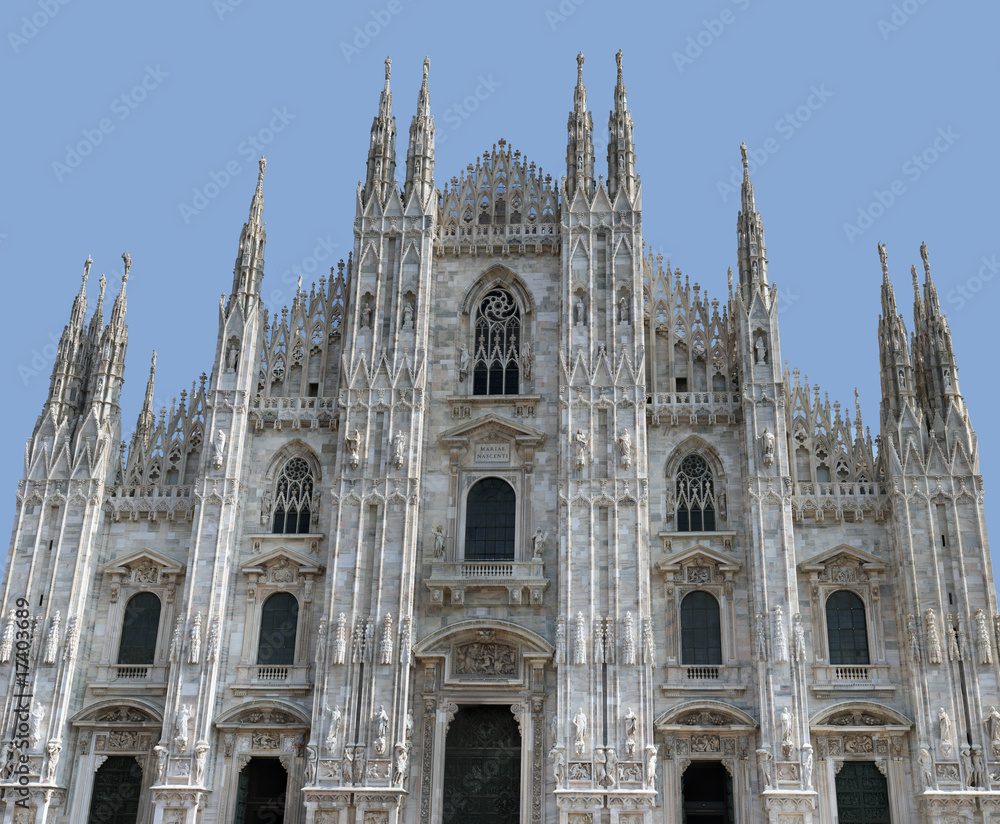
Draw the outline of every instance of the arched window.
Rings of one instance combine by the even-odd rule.
[[[519,393],[520,373],[521,329],[520,311],[512,294],[504,289],[498,288],[490,291],[483,299],[476,314],[474,350],[473,395],[514,395]]]
[[[830,665],[865,665],[870,662],[868,644],[865,607],[861,598],[852,592],[840,589],[829,596],[826,603],[827,628],[830,660]]]
[[[476,483],[469,492],[467,500],[464,556],[466,560],[513,560],[515,556],[515,537],[516,497],[513,488],[503,480],[496,478],[486,478]]]
[[[677,517],[677,529],[681,532],[691,532],[712,531],[716,530],[716,511],[714,479],[708,464],[702,456],[693,453],[686,456],[682,461],[676,479]]]
[[[722,647],[719,603],[713,595],[704,591],[694,591],[685,596],[681,603],[681,663],[687,665],[720,665],[722,661]]]
[[[272,533],[287,534],[304,534],[309,532],[314,479],[308,463],[302,457],[293,457],[286,462],[279,474],[275,490],[273,525]]]
[[[291,593],[279,592],[272,595],[264,602],[261,620],[257,664],[262,665],[290,665],[294,664],[298,614],[298,602]]]
[[[118,656],[118,665],[150,665],[154,663],[161,607],[160,599],[154,594],[149,592],[140,592],[132,597],[125,606],[123,625]]]

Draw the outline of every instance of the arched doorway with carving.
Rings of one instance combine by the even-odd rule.
[[[423,714],[417,719],[419,787],[420,820],[472,824],[542,824],[556,809],[546,810],[544,765],[545,761],[545,669],[555,650],[539,635],[513,623],[495,620],[464,620],[429,634],[415,646],[414,654],[418,664],[417,691],[422,697]]]

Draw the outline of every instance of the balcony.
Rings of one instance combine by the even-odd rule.
[[[304,694],[312,691],[312,682],[310,678],[310,665],[275,665],[241,664],[237,666],[236,680],[231,685],[232,692],[239,697],[257,692],[278,690],[286,694]]]
[[[425,580],[425,584],[430,592],[432,605],[444,605],[446,590],[450,595],[450,604],[464,604],[465,592],[473,590],[506,589],[508,593],[508,604],[515,605],[529,603],[533,605],[543,605],[544,593],[550,582],[544,576],[542,560],[526,561],[466,561],[433,564],[430,577]]]
[[[94,695],[125,694],[131,692],[143,695],[165,695],[167,678],[168,666],[152,664],[148,665],[116,665],[99,666],[97,677],[88,684],[88,688]]]
[[[660,684],[660,690],[666,695],[682,695],[691,693],[736,694],[746,690],[745,678],[741,673],[742,668],[738,666],[720,665],[684,665],[668,664],[664,668],[666,672],[666,681]]]
[[[889,681],[890,666],[883,664],[857,665],[834,665],[818,664],[813,666],[813,677],[809,688],[818,695],[827,696],[862,693],[870,693],[882,695],[892,695],[896,690],[896,686]]]
[[[672,426],[685,425],[735,424],[741,400],[737,393],[701,391],[683,391],[681,392],[656,392],[648,397],[646,406],[647,418],[652,426],[658,426],[662,423]]]

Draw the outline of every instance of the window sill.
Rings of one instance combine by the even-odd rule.
[[[302,694],[310,692],[313,686],[310,677],[311,666],[305,665],[249,665],[237,665],[236,679],[231,688],[235,696],[244,696],[253,692],[278,690],[284,693],[295,694]]]
[[[431,576],[424,581],[431,594],[431,604],[438,605],[445,604],[445,590],[450,590],[450,604],[463,604],[465,591],[489,589],[508,589],[509,603],[513,605],[528,603],[532,605],[541,605],[550,582],[544,576],[543,561],[477,561],[433,564]],[[524,596],[524,589],[529,589],[527,602]]]
[[[741,675],[741,666],[713,665],[683,665],[669,664],[664,667],[666,674],[666,681],[660,684],[660,690],[666,695],[682,695],[692,693],[734,694],[744,692],[747,688],[746,679]]]
[[[809,688],[820,697],[860,693],[872,693],[891,696],[898,688],[888,680],[890,668],[887,664],[859,665],[847,666],[823,664],[813,666],[813,677]]]
[[[251,552],[255,554],[269,551],[274,548],[285,546],[290,548],[307,546],[311,553],[318,552],[320,542],[326,538],[325,533],[257,533],[246,536],[252,541]]]
[[[97,679],[88,683],[88,689],[96,695],[136,692],[147,694],[166,695],[168,665],[113,665],[99,667]]]

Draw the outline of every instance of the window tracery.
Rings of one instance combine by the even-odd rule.
[[[313,507],[314,481],[312,470],[304,458],[295,455],[287,461],[280,472],[275,487],[272,532],[278,534],[309,534]]]
[[[676,502],[677,532],[689,532],[715,531],[717,506],[714,476],[705,459],[696,453],[691,453],[682,460],[677,473],[675,486]]]
[[[493,288],[485,295],[477,309],[474,333],[473,395],[519,395],[522,362],[522,326],[520,309],[513,295],[505,288]]]

